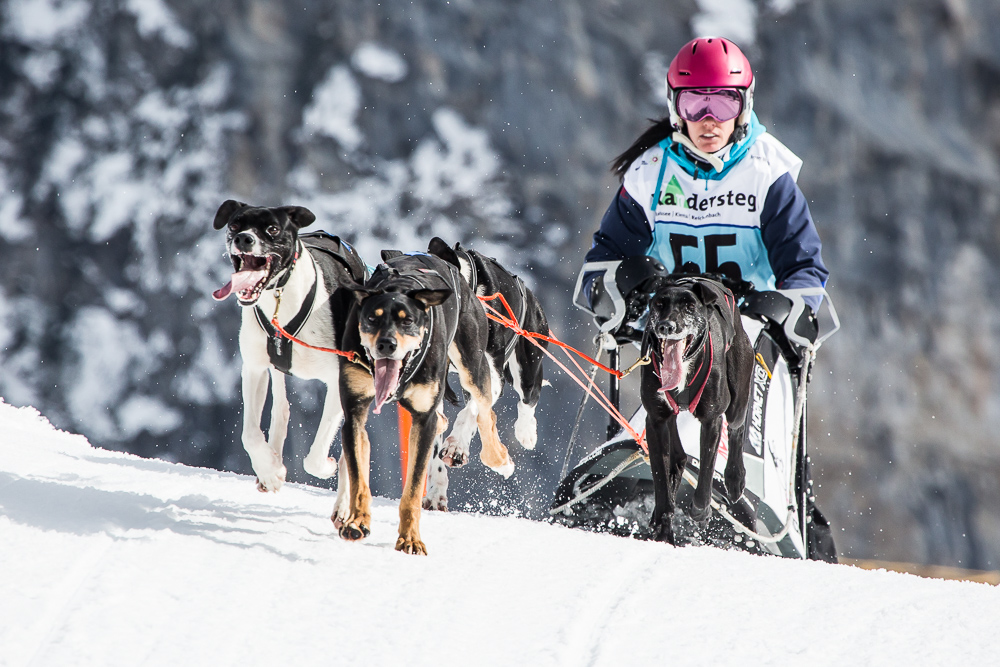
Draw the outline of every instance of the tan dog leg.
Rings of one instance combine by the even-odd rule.
[[[472,375],[465,366],[457,347],[453,344],[449,351],[449,358],[457,370],[461,385],[478,407],[476,421],[482,445],[480,458],[483,463],[507,479],[514,472],[514,464],[510,457],[507,449],[501,441],[496,425],[496,416],[492,408],[492,380],[487,372],[481,379],[482,387],[477,385]],[[485,359],[482,360],[484,371],[488,368]]]
[[[348,475],[350,482],[350,511],[348,517],[339,530],[340,536],[348,540],[358,540],[370,535],[371,515],[370,511],[371,495],[369,485],[370,459],[370,443],[365,428],[370,404],[374,394],[374,384],[372,378],[362,369],[354,365],[347,365],[342,371],[344,383],[347,389],[348,403],[345,407],[347,422],[343,430],[343,454],[347,461]]]
[[[407,476],[399,507],[399,536],[395,549],[409,554],[427,555],[427,550],[420,537],[419,526],[423,485],[434,440],[439,437],[443,430],[439,424],[438,411],[434,408],[428,414],[413,414],[413,426],[410,433],[409,444],[410,457],[408,461]]]

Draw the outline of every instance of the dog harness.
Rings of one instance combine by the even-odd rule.
[[[478,294],[479,280],[479,273],[488,273],[485,264],[489,260],[498,270],[506,272],[494,258],[487,257],[476,251],[462,248],[457,242],[454,251],[459,255],[464,254],[471,268],[471,274],[469,282],[474,294]],[[520,300],[516,321],[523,324],[527,306],[527,298],[523,281],[516,275],[510,274],[518,289]],[[505,362],[509,359],[517,342],[517,334],[511,336],[505,347],[503,358]],[[491,335],[498,335],[508,330],[502,327],[496,331],[500,332],[495,334],[492,322],[490,323]]]
[[[331,258],[344,267],[352,279],[363,284],[368,277],[367,266],[351,246],[337,237],[321,231],[302,235],[298,239],[296,252],[291,264],[276,283],[275,288],[280,289],[286,285],[301,254],[306,249],[322,253],[321,259]],[[271,364],[282,373],[289,374],[291,370],[293,350],[292,341],[284,336],[271,323],[260,307],[256,306],[254,311],[257,321],[267,336],[267,352]],[[311,314],[314,307],[319,278],[322,274],[328,291],[331,295],[340,284],[329,278],[329,272],[321,272],[316,256],[309,252],[315,268],[315,275],[313,283],[299,310],[283,329],[293,337],[297,335]]]
[[[384,263],[377,267],[366,287],[370,289],[376,289],[383,283],[391,279],[396,287],[401,281],[404,287],[410,289],[439,289],[443,286],[451,289],[457,298],[459,298],[458,268],[446,263],[449,269],[450,277],[446,278],[428,262],[424,261],[423,257],[432,257],[424,253],[405,253],[382,250],[382,257],[385,262],[400,256],[419,259],[426,268],[406,268],[401,270]],[[420,347],[415,356],[408,361],[400,373],[400,377],[395,394],[387,399],[386,403],[397,401],[403,389],[413,378],[422,366],[429,349],[435,323],[435,307],[429,307],[428,312],[429,319],[426,333],[422,338]],[[433,284],[435,280],[439,281],[438,285]]]

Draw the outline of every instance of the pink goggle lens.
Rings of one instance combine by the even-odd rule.
[[[685,120],[696,122],[700,121],[707,117],[711,117],[720,122],[724,122],[737,117],[742,109],[742,96],[734,89],[685,89],[678,93],[676,105],[678,115]]]

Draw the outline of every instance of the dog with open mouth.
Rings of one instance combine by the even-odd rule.
[[[742,432],[752,381],[753,349],[746,333],[732,292],[715,280],[700,276],[670,276],[658,285],[651,299],[642,350],[651,356],[652,363],[643,367],[641,378],[641,401],[647,412],[646,432],[654,489],[654,508],[650,524],[657,539],[674,544],[671,522],[677,490],[685,468],[686,457],[677,428],[677,414],[686,409],[700,422],[700,470],[689,516],[704,526],[711,515],[712,480],[724,422],[728,422],[730,442],[742,442]],[[731,449],[723,472],[727,496],[735,504],[745,488],[745,471],[740,448]]]
[[[526,449],[533,450],[537,442],[537,425],[535,413],[543,384],[543,349],[549,345],[544,339],[538,339],[538,345],[497,321],[488,320],[489,332],[486,350],[493,391],[493,404],[500,397],[505,381],[510,382],[519,396],[518,415],[514,428],[515,439]],[[497,260],[457,243],[450,247],[442,238],[434,237],[428,245],[428,252],[458,267],[463,278],[478,297],[502,294],[512,312],[508,313],[499,299],[490,300],[488,305],[504,316],[513,316],[520,326],[527,331],[544,335],[550,332],[543,309],[535,296],[522,280],[502,266]],[[433,453],[428,478],[428,488],[423,503],[423,508],[447,511],[448,467],[461,467],[468,461],[471,440],[477,428],[478,404],[466,394],[464,406],[456,418],[451,432]]]
[[[285,391],[285,374],[325,382],[327,389],[321,420],[303,467],[309,474],[326,480],[338,472],[337,460],[329,456],[329,449],[343,417],[339,387],[341,356],[295,344],[272,325],[274,317],[285,332],[312,346],[335,349],[343,335],[345,318],[354,297],[347,288],[367,278],[367,266],[350,245],[324,232],[305,235],[298,232],[316,219],[310,210],[299,206],[259,207],[228,199],[220,206],[213,222],[215,230],[226,229],[228,254],[234,266],[230,281],[212,294],[220,302],[234,293],[243,311],[238,343],[242,358],[242,390],[244,405],[242,440],[256,475],[258,488],[264,492],[278,492],[287,477],[282,455],[291,410]],[[272,408],[268,438],[261,429],[261,421],[270,379]],[[346,490],[342,473],[334,519],[346,517]]]
[[[349,516],[339,532],[344,539],[357,540],[369,535],[371,522],[369,485],[370,444],[364,427],[372,401],[378,414],[387,402],[396,401],[412,414],[408,465],[399,510],[399,535],[395,549],[413,554],[427,554],[419,529],[422,492],[431,452],[449,423],[442,410],[449,364],[457,369],[462,388],[477,405],[477,425],[482,442],[481,461],[506,478],[515,470],[507,449],[500,440],[492,407],[493,386],[486,353],[489,331],[484,309],[456,266],[426,253],[405,254],[383,250],[383,261],[366,283],[354,290],[357,303],[349,314],[342,349],[359,353],[371,361],[370,372],[357,364],[346,364],[341,373],[341,394],[345,415],[342,439],[351,491]]]

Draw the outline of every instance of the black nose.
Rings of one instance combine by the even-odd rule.
[[[680,329],[677,323],[667,320],[665,321],[659,321],[655,327],[655,333],[660,336],[668,336],[675,335]]]
[[[242,232],[235,236],[234,241],[235,247],[242,252],[248,252],[252,249],[255,240],[253,235],[247,232]]]
[[[377,353],[382,356],[389,356],[396,352],[397,342],[394,337],[385,336],[387,337],[382,337],[377,340],[376,347]]]

